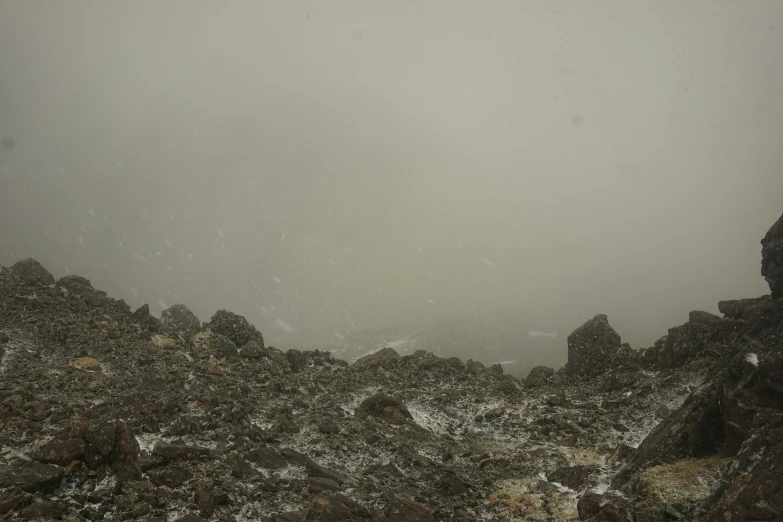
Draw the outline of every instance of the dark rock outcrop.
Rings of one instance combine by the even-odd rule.
[[[567,338],[568,350],[568,358],[567,369],[570,376],[587,377],[594,376],[607,371],[615,358],[621,345],[620,335],[610,326],[607,315],[598,314],[571,333]]]
[[[761,241],[762,247],[762,253],[761,274],[766,280],[769,285],[771,292],[771,297],[776,298],[783,297],[783,214],[769,230]]]
[[[201,322],[184,304],[175,304],[162,312],[160,319],[161,331],[173,337],[180,335],[186,339],[192,338],[201,328]]]
[[[226,337],[234,343],[237,348],[241,347],[251,340],[257,341],[263,349],[264,343],[261,333],[242,316],[226,310],[218,310],[205,326],[213,332]]]
[[[535,366],[529,373],[524,383],[529,387],[537,387],[542,385],[549,381],[555,374],[555,371],[551,368],[544,366]]]

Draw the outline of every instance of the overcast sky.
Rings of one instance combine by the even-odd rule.
[[[315,1],[68,1],[0,0],[0,165],[0,265],[34,256],[58,277],[74,272],[135,307],[148,301],[153,311],[184,302],[205,321],[219,308],[233,309],[258,326],[271,344],[293,341],[315,346],[353,328],[366,329],[495,308],[545,311],[578,323],[604,312],[624,337],[647,343],[686,320],[689,309],[717,310],[717,300],[760,295],[768,291],[760,274],[760,239],[783,210],[783,4],[779,0],[713,1]]]

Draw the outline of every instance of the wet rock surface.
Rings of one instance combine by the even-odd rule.
[[[440,358],[424,350],[403,357],[388,347],[350,365],[318,350],[284,352],[265,345],[261,334],[241,316],[222,310],[203,325],[183,307],[173,307],[159,320],[143,307],[134,312],[76,275],[56,281],[37,261],[25,260],[0,272],[0,518],[37,520],[384,521],[494,520],[547,521],[781,520],[783,505],[783,298],[773,297],[721,302],[722,317],[698,311],[643,353],[623,344],[605,316],[596,316],[569,336],[569,370],[535,369],[524,381],[473,361]],[[775,280],[779,231],[765,237],[765,274]]]

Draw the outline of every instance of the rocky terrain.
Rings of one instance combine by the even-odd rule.
[[[537,366],[524,380],[504,374],[502,366],[435,356],[425,347],[403,356],[389,346],[349,364],[321,351],[281,351],[266,345],[262,335],[242,317],[221,309],[204,325],[184,305],[174,305],[157,318],[145,307],[133,311],[78,276],[55,278],[32,258],[0,269],[0,518],[33,520],[264,521],[388,521],[488,520],[661,522],[670,520],[745,521],[783,521],[783,216],[762,239],[762,273],[770,284],[770,296],[719,303],[723,317],[697,311],[648,349],[639,352],[624,344],[606,316],[598,314],[568,336],[568,363],[560,370]]]

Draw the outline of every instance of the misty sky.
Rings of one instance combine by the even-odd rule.
[[[626,339],[649,344],[696,309],[717,311],[717,300],[768,293],[760,273],[760,239],[783,210],[783,4],[779,1],[436,1],[414,2],[67,1],[0,0],[0,136],[12,138],[0,150],[0,265],[34,256],[58,277],[74,272],[135,307],[148,302],[155,313],[171,303],[185,303],[205,321],[220,307],[244,314],[272,344],[293,342],[317,347],[337,333],[497,308],[542,313],[573,326],[603,312]]]

